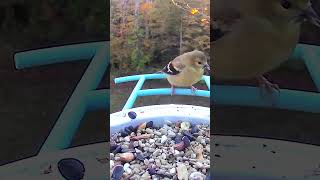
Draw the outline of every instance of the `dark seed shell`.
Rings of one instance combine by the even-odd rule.
[[[130,153],[135,153],[136,152],[135,149],[129,149],[131,148],[127,149],[122,149],[121,152],[123,153],[132,152]]]
[[[183,131],[183,134],[189,138],[189,140],[193,141],[197,139],[188,131]]]
[[[123,130],[129,134],[131,134],[132,131],[133,133],[134,129],[132,126],[129,126],[127,127]]]
[[[156,174],[162,177],[166,177],[172,179],[173,177],[173,176],[167,173],[163,173],[158,171]]]
[[[139,161],[144,161],[145,157],[142,153],[136,153],[135,155],[136,159],[141,160]]]
[[[186,136],[185,135],[182,139],[182,140],[184,143],[185,148],[190,146],[190,139]]]
[[[63,159],[58,162],[58,167],[59,171],[64,178],[67,179],[71,180],[76,179],[83,179],[85,171],[85,168],[83,163],[77,159],[71,158],[65,158],[67,159]]]
[[[191,133],[194,134],[199,132],[200,131],[198,127],[197,126],[193,126],[191,130]]]
[[[134,127],[134,131],[132,131],[136,133],[139,127],[139,125],[138,125]]]
[[[122,137],[125,137],[129,135],[129,133],[127,131],[121,130],[120,133]]]
[[[181,142],[182,141],[182,137],[184,136],[180,135],[177,135],[174,140],[175,142],[175,144],[177,144]]]
[[[148,171],[151,176],[157,174],[157,172],[156,168],[148,168]]]
[[[137,115],[134,111],[130,111],[129,113],[128,111],[128,115],[131,119],[135,119],[137,116]]]
[[[111,143],[110,146],[110,152],[114,151],[118,146],[116,143]]]
[[[193,123],[190,123],[190,128],[192,128],[197,125]]]
[[[145,152],[144,155],[145,158],[148,158],[153,154],[149,152]]]
[[[153,126],[153,121],[149,121],[148,123],[147,121],[146,127],[148,128],[152,128]]]
[[[113,152],[113,154],[116,154],[121,152],[122,150],[121,146],[119,144],[117,147]]]
[[[124,172],[124,169],[122,165],[117,165],[113,168],[112,173],[111,179],[114,180],[121,180],[121,178]]]
[[[134,127],[133,126],[129,126],[128,129],[132,132],[134,132]]]

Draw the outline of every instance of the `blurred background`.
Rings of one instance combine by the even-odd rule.
[[[0,165],[31,156],[36,155],[42,144],[45,140],[67,101],[88,65],[88,61],[83,61],[71,63],[65,63],[20,70],[15,70],[13,56],[15,52],[52,46],[85,42],[105,40],[109,40],[109,21],[108,17],[109,7],[107,1],[103,0],[71,0],[67,1],[61,0],[38,0],[34,1],[20,0],[2,0],[0,4],[0,103],[0,114],[1,118],[0,133],[1,150],[0,153]],[[105,140],[106,134],[107,117],[105,111],[87,113],[83,120],[78,132],[72,141],[72,146],[97,142]],[[109,78],[105,77],[104,83],[101,83],[100,88],[106,88],[109,84]]]
[[[181,54],[196,49],[203,51],[207,56],[210,62],[210,31],[209,26],[210,4],[210,0],[191,0],[187,1],[183,0],[111,0],[111,28],[110,36],[111,38],[111,73],[110,77],[111,97],[111,112],[115,112],[121,110],[134,87],[136,82],[125,83],[114,85],[114,79],[115,77],[158,72],[170,61]],[[209,102],[207,98],[179,96],[167,97],[169,96],[154,96],[150,97],[142,97],[137,100],[135,106],[163,104],[189,104],[209,106]],[[164,80],[154,80],[146,82],[144,88],[149,88],[170,87],[169,83]],[[205,83],[200,83],[195,86],[201,89],[206,89]]]
[[[320,145],[320,135],[319,131],[320,125],[320,114],[292,111],[262,108],[227,106],[213,106],[213,122],[214,134],[233,135],[238,135],[282,139]],[[316,92],[316,88],[313,83],[308,71],[303,63],[298,61],[288,61],[279,68],[267,74],[266,77],[273,82],[278,84],[281,88]],[[303,23],[300,39],[300,43],[320,45],[320,29],[309,23]],[[237,82],[215,82],[218,84],[222,84],[247,85],[256,86],[257,82],[254,80],[247,80],[249,81]],[[311,2],[319,15],[320,12],[320,2],[315,0]],[[211,4],[211,8],[214,12],[214,0]]]

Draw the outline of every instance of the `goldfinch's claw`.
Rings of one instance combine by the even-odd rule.
[[[96,160],[99,162],[104,164],[109,162],[109,157],[100,158],[96,157]]]
[[[194,95],[195,95],[195,91],[199,89],[195,88],[197,87],[191,86],[191,90]]]
[[[49,174],[53,172],[52,167],[52,165],[49,165],[49,167],[43,171],[43,174]]]
[[[173,86],[171,86],[171,95],[172,97],[175,93],[175,87]]]
[[[272,106],[276,105],[275,104],[275,100],[273,96],[272,95],[274,91],[278,91],[276,92],[280,93],[280,89],[278,85],[273,83],[272,83],[265,78],[265,77],[262,76],[258,78],[259,85],[260,89],[260,93],[261,97],[264,97],[264,93],[265,91],[267,95],[271,96],[272,100]]]

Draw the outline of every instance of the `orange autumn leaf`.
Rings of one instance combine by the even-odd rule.
[[[204,18],[200,20],[202,21],[200,22],[204,22],[208,20]]]
[[[191,15],[192,13],[193,15],[198,13],[199,12],[198,9],[193,8],[191,11]]]
[[[144,42],[144,46],[147,48],[150,48],[151,46],[152,45],[148,42]]]
[[[146,11],[152,8],[152,3],[142,3],[140,7],[141,11]]]

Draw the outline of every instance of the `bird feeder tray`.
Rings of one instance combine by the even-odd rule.
[[[165,74],[141,74],[143,75],[138,75],[122,77],[117,78],[114,80],[116,84],[132,81],[138,81],[122,110],[118,112],[114,113],[110,115],[110,126],[111,128],[110,135],[115,133],[128,126],[135,126],[144,122],[153,121],[155,125],[163,125],[167,121],[176,122],[181,120],[201,124],[210,124],[210,108],[208,107],[195,106],[191,105],[171,104],[167,104],[147,106],[132,108],[137,98],[142,96],[165,95],[171,95],[171,88],[145,89],[141,89],[143,85],[146,80],[159,79],[164,79],[166,78]],[[175,95],[198,96],[210,98],[210,76],[203,76],[202,79],[206,84],[209,90],[196,90],[194,95],[190,89],[180,88],[176,88]],[[135,118],[130,117],[129,114],[130,112],[134,112],[136,116]]]

